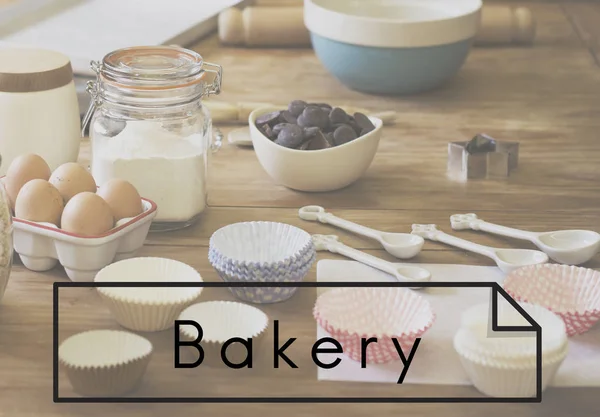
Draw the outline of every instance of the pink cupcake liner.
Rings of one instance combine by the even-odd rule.
[[[319,325],[340,343],[346,356],[355,361],[361,361],[361,347],[362,339],[377,338],[377,342],[369,344],[366,350],[366,363],[377,364],[399,361],[400,357],[392,339],[396,339],[402,349],[404,356],[408,356],[417,338],[421,337],[432,325],[435,320],[435,315],[429,303],[421,296],[407,288],[339,288],[327,291],[319,296],[313,310],[313,316]]]
[[[600,272],[591,269],[575,266],[551,264],[545,264],[524,267],[514,271],[507,276],[503,286],[507,293],[516,300],[539,305],[546,308],[560,316],[565,324],[568,336],[584,333],[592,328],[600,319]]]

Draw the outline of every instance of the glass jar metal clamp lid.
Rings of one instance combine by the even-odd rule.
[[[85,132],[96,109],[106,101],[119,102],[130,101],[129,105],[153,105],[148,102],[154,99],[156,105],[168,106],[189,99],[200,99],[206,96],[220,94],[222,81],[222,69],[220,65],[207,62],[197,53],[183,48],[166,46],[143,46],[120,49],[107,54],[101,62],[93,61],[89,65],[96,75],[96,81],[88,81],[86,90],[91,97],[90,104],[82,122],[82,136],[85,136]],[[213,82],[206,82],[207,74],[214,74]]]
[[[222,66],[205,62],[198,53],[177,47],[153,46],[126,48],[112,52],[104,57],[102,62],[92,62],[91,66],[96,74],[96,80],[88,83],[88,90],[92,99],[83,123],[84,131],[89,124],[92,152],[91,171],[99,186],[114,178],[125,179],[135,186],[141,196],[154,201],[158,208],[151,230],[156,231],[176,230],[194,223],[207,205],[206,179],[208,171],[208,153],[218,151],[223,135],[216,135],[216,140],[212,141],[212,124],[208,110],[201,102],[202,97],[221,93]]]

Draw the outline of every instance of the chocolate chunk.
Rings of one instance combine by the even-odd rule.
[[[281,113],[281,111],[276,111],[257,117],[256,121],[256,125],[260,127],[260,126],[274,122],[278,119]]]
[[[282,111],[279,117],[279,121],[285,123],[297,124],[297,117],[293,115],[288,111]]]
[[[304,110],[307,106],[307,102],[300,100],[295,100],[291,102],[290,102],[288,106],[288,110],[293,116],[298,117]]]
[[[315,137],[309,141],[308,148],[307,146],[306,150],[318,150],[325,149],[333,147],[332,146],[322,133],[319,131]]]
[[[478,134],[468,142],[465,148],[469,154],[485,153],[492,152],[496,151],[496,141],[491,137],[485,134]]]
[[[299,116],[297,121],[300,126],[305,127],[318,127],[324,129],[328,127],[329,123],[329,117],[328,113],[322,110],[321,108],[313,106],[309,106],[304,109],[303,113]]]
[[[354,127],[346,123],[339,123],[337,124],[333,124],[331,130],[334,131],[339,127],[342,126],[347,126],[353,129],[354,129]]]
[[[329,112],[332,108],[332,106],[327,103],[314,103],[310,104],[313,105],[317,107],[319,107],[323,109],[327,109]]]
[[[350,126],[344,125],[339,127],[334,131],[333,136],[334,142],[336,146],[344,144],[353,140],[357,138],[358,136],[354,130]]]
[[[301,144],[304,140],[304,133],[302,128],[297,125],[290,125],[283,127],[279,133],[275,142],[280,145],[290,148],[295,148]]]
[[[260,129],[263,134],[270,139],[273,140],[277,137],[277,134],[273,132],[272,128],[267,124],[263,126]]]
[[[368,117],[365,115],[359,112],[358,112],[354,114],[354,118],[357,124],[361,129],[361,131],[364,129],[371,129],[371,130],[375,129],[375,127]]]
[[[320,128],[316,127],[306,127],[308,128],[304,128],[304,138],[307,139],[311,139],[320,132]]]
[[[294,124],[286,123],[279,123],[275,125],[274,125],[272,129],[273,133],[276,135],[278,135],[283,128],[287,126],[293,125]]]
[[[302,150],[307,150],[308,146],[309,147],[311,140],[307,140],[304,142],[298,147],[295,149]]]
[[[324,135],[326,139],[332,147],[336,146],[335,144],[334,135],[333,137],[333,132],[331,132],[324,134]]]
[[[362,133],[363,128],[360,127],[355,120],[350,120],[348,123],[349,126],[352,127],[356,134],[359,135]]]
[[[363,136],[369,133],[374,130],[374,128],[370,129],[368,128],[366,128],[362,130],[359,136]]]
[[[347,114],[343,109],[336,107],[337,108],[333,108],[329,114],[329,118],[331,123],[334,124],[344,124],[348,123],[349,119],[348,115]]]

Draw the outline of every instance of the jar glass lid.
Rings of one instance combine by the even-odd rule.
[[[141,46],[121,49],[110,53],[104,57],[100,74],[103,81],[119,84],[123,87],[146,89],[175,88],[198,82],[203,78],[203,58],[197,53],[183,48],[167,46]]]

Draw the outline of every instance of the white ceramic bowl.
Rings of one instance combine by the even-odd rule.
[[[357,181],[370,167],[378,148],[382,132],[382,122],[379,118],[370,117],[371,122],[375,125],[375,129],[367,134],[343,145],[321,150],[307,151],[286,148],[275,143],[261,133],[255,124],[257,117],[273,111],[283,110],[279,107],[265,107],[254,110],[249,117],[249,125],[253,146],[257,157],[261,165],[270,177],[279,184],[298,191],[317,192],[331,191],[343,188]]]
[[[59,361],[65,369],[74,391],[85,396],[101,397],[106,396],[120,396],[134,390],[140,383],[153,353],[153,347],[150,341],[138,335],[124,331],[106,330],[94,330],[77,334],[66,339],[59,347]]]
[[[174,322],[182,310],[197,300],[204,287],[168,287],[97,287],[98,292],[119,324],[124,327],[135,331],[150,332],[166,330],[174,326]],[[114,263],[100,270],[94,280],[97,284],[110,282],[125,283],[145,282],[166,283],[184,282],[191,283],[202,283],[203,279],[195,269],[188,265],[178,261],[162,258],[143,257],[128,259]]]

